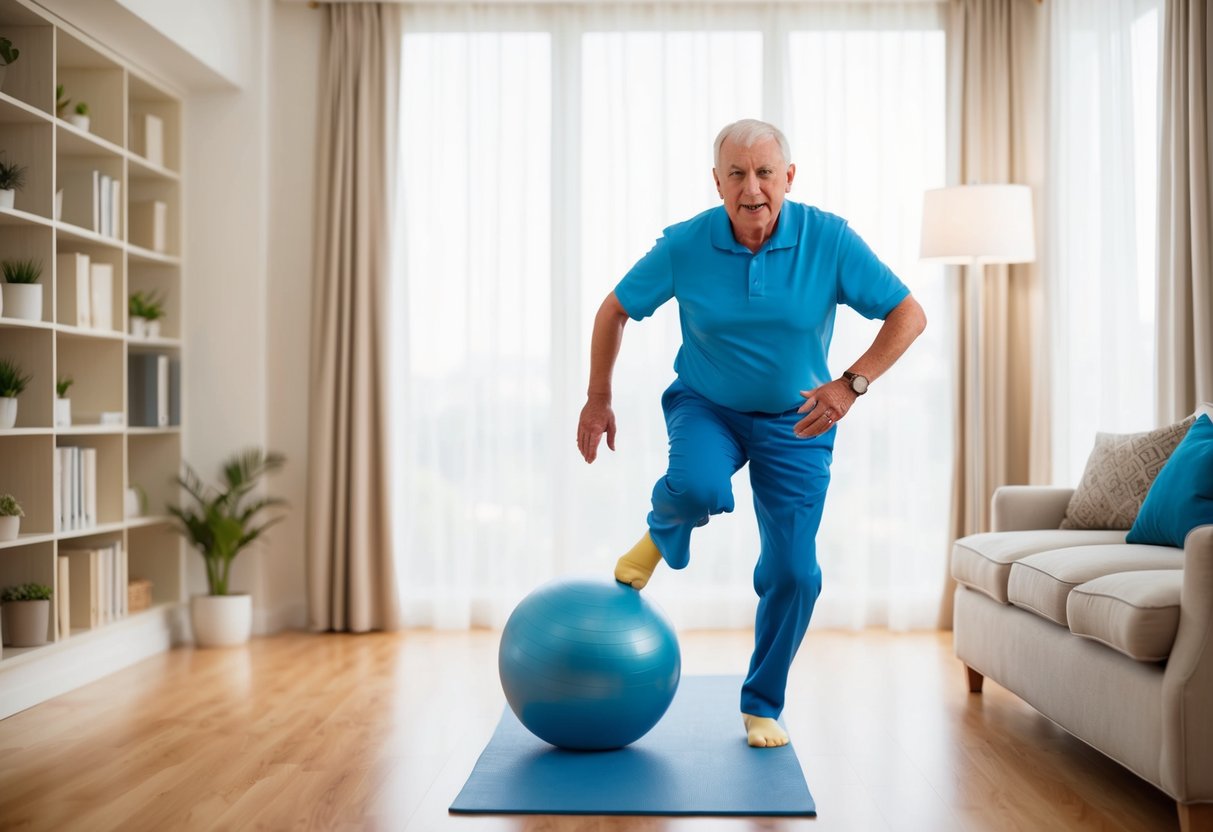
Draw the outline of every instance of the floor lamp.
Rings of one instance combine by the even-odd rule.
[[[984,431],[984,403],[982,325],[984,266],[989,265],[1034,262],[1035,252],[1031,189],[1023,185],[998,184],[957,186],[926,191],[924,195],[920,257],[924,260],[965,266],[966,294],[965,389],[963,421],[970,461],[965,470],[967,488],[965,533],[984,531],[985,502],[989,499],[985,485],[988,451]]]

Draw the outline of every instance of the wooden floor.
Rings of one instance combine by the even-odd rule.
[[[810,633],[794,669],[785,716],[820,814],[813,820],[449,816],[446,811],[492,731],[504,703],[496,676],[496,633],[413,633],[357,636],[291,634],[256,640],[247,649],[175,650],[0,722],[0,829],[156,830],[207,829],[562,830],[967,830],[1176,830],[1175,805],[1161,793],[1073,738],[989,680],[984,695],[969,695],[948,634]],[[684,673],[741,673],[751,648],[747,632],[684,634]]]

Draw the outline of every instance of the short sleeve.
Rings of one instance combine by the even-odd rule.
[[[646,255],[640,259],[615,287],[615,295],[631,319],[641,320],[651,315],[663,304],[674,296],[674,284],[668,240],[663,236]]]
[[[848,225],[843,225],[839,245],[838,268],[838,302],[850,306],[866,318],[873,319],[883,319],[910,294],[908,287],[881,261],[861,237]]]

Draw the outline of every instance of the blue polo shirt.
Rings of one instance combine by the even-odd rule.
[[[682,383],[719,405],[743,412],[781,413],[804,403],[799,390],[810,390],[832,379],[826,361],[838,304],[846,304],[870,319],[885,318],[910,292],[841,217],[800,203],[785,200],[773,235],[756,254],[735,240],[724,206],[715,207],[689,220],[666,228],[661,238],[614,288],[617,298],[631,319],[642,320],[671,298],[677,299],[683,340],[673,367]]]

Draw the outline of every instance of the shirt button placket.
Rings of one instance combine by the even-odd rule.
[[[748,297],[759,297],[763,296],[764,283],[764,258],[761,256],[753,256],[750,261],[748,272]]]

